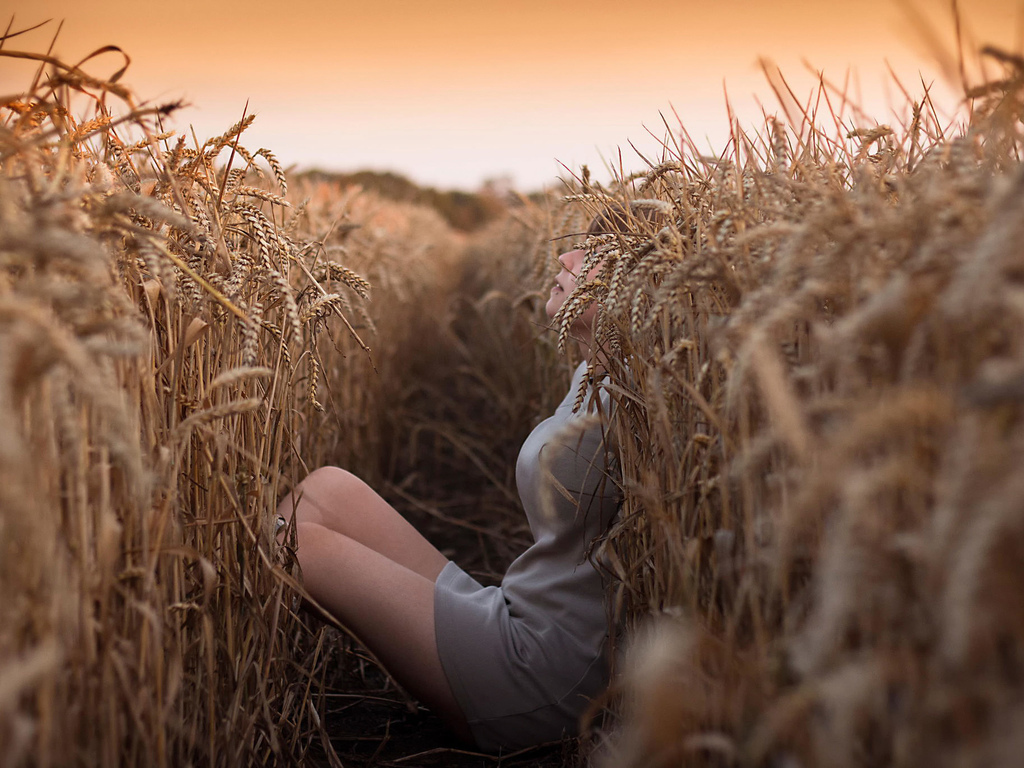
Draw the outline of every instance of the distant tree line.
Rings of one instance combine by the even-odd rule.
[[[335,182],[342,186],[357,185],[393,200],[420,204],[435,208],[454,229],[467,232],[476,230],[499,216],[507,207],[507,194],[498,183],[485,183],[479,191],[441,190],[431,187],[422,187],[404,176],[394,172],[365,170],[349,173],[341,173],[318,170],[312,170],[300,175],[313,179]]]

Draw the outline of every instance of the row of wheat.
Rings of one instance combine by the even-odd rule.
[[[0,103],[0,592],[0,765],[230,765],[298,762],[323,731],[314,696],[330,648],[298,612],[294,558],[273,536],[277,500],[310,469],[326,461],[348,464],[373,480],[383,476],[392,424],[387,370],[400,355],[396,349],[367,351],[372,340],[396,338],[411,315],[402,306],[430,305],[430,292],[441,292],[461,245],[434,213],[310,182],[292,190],[272,151],[248,151],[243,138],[252,117],[203,142],[162,131],[174,107],[139,107],[117,76],[100,80],[51,56],[13,51],[5,40],[0,56],[38,62],[39,70],[25,91]],[[391,299],[384,311],[369,311],[366,275]]]
[[[655,616],[654,628],[637,634],[624,684],[627,718],[619,737],[606,746],[608,765],[1011,765],[1019,761],[1024,700],[1024,567],[1024,430],[1021,423],[1024,382],[1024,173],[1021,167],[1024,60],[989,50],[1006,74],[968,93],[969,119],[955,126],[940,122],[927,97],[908,103],[903,124],[866,126],[841,94],[824,84],[801,109],[749,136],[736,127],[730,149],[719,157],[702,157],[684,137],[667,144],[663,163],[604,188],[583,179],[576,200],[596,212],[609,206],[632,210],[632,221],[621,233],[589,238],[590,262],[601,270],[570,297],[557,320],[564,331],[591,300],[600,302],[597,335],[616,408],[612,431],[621,459],[625,509],[603,548],[614,577],[613,604],[633,630]]]

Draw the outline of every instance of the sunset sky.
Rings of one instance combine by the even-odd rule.
[[[471,189],[489,177],[510,176],[521,190],[550,183],[565,170],[588,162],[597,178],[608,178],[601,158],[617,160],[620,147],[626,172],[643,165],[629,143],[653,158],[666,131],[661,115],[678,131],[674,110],[695,140],[711,150],[724,146],[728,128],[723,88],[743,123],[756,127],[763,103],[770,113],[779,110],[757,62],[761,56],[777,63],[800,97],[809,93],[815,79],[803,60],[838,84],[855,72],[862,103],[879,122],[893,122],[888,103],[903,103],[885,70],[887,61],[916,96],[923,76],[946,103],[954,104],[952,82],[943,76],[935,51],[955,51],[950,0],[700,0],[622,2],[567,0],[363,0],[299,0],[270,3],[218,0],[151,3],[123,0],[12,0],[15,30],[50,18],[65,21],[53,53],[75,62],[101,45],[118,44],[133,60],[123,80],[143,99],[160,101],[184,98],[192,105],[177,116],[177,128],[193,126],[200,139],[222,132],[241,116],[246,100],[258,119],[243,138],[249,148],[269,147],[287,164],[343,170],[367,168],[398,171],[421,183]],[[960,0],[968,46],[991,43],[1019,52],[1023,0]],[[0,95],[19,91],[29,79],[26,69],[0,58]],[[5,43],[12,50],[45,51],[56,28],[56,23]],[[85,65],[86,71],[107,75],[121,65],[118,57],[107,55]],[[927,20],[940,44],[930,44],[921,19]]]

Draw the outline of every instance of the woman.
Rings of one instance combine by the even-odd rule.
[[[608,461],[599,420],[571,411],[586,369],[586,362],[577,369],[567,395],[552,417],[538,425],[524,444],[517,463],[516,482],[536,542],[511,565],[500,587],[483,587],[444,556],[365,483],[344,470],[327,466],[312,473],[282,502],[278,513],[288,521],[294,514],[302,579],[311,596],[358,636],[407,690],[441,716],[457,734],[488,751],[509,750],[553,740],[576,732],[581,714],[608,681],[604,647],[608,628],[602,576],[586,556],[592,541],[606,529],[620,502],[614,485],[608,478]],[[575,287],[586,251],[573,249],[557,257],[562,266],[545,306],[552,318]],[[592,327],[596,307],[590,307],[572,327],[585,357],[592,353]],[[603,231],[600,218],[591,226],[590,233]]]

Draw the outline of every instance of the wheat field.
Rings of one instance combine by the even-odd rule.
[[[129,88],[42,54],[5,48],[0,56],[38,62],[39,75],[0,105],[0,734],[3,766],[343,764],[332,746],[325,691],[347,686],[337,650],[356,646],[303,601],[292,538],[274,539],[276,502],[311,469],[329,462],[350,468],[444,537],[470,536],[479,554],[476,571],[497,577],[525,539],[512,476],[515,452],[537,417],[559,401],[571,368],[560,349],[577,314],[598,302],[596,334],[614,408],[609,428],[621,463],[622,513],[599,547],[622,663],[570,761],[605,766],[746,765],[1008,765],[1017,763],[1024,704],[1022,396],[1024,392],[1024,177],[1021,166],[1024,60],[988,50],[1003,75],[968,92],[964,120],[944,124],[925,95],[908,94],[903,123],[878,124],[823,80],[819,91],[754,131],[735,124],[731,145],[716,157],[701,153],[680,127],[657,160],[602,185],[585,170],[542,203],[519,200],[496,222],[470,235],[453,230],[436,211],[312,177],[289,178],[271,150],[246,146],[251,114],[211,139],[175,130],[176,105],[142,106]],[[540,309],[561,249],[582,240],[600,273],[577,289],[550,328]],[[611,206],[630,212],[619,234],[585,238],[586,220]]]

